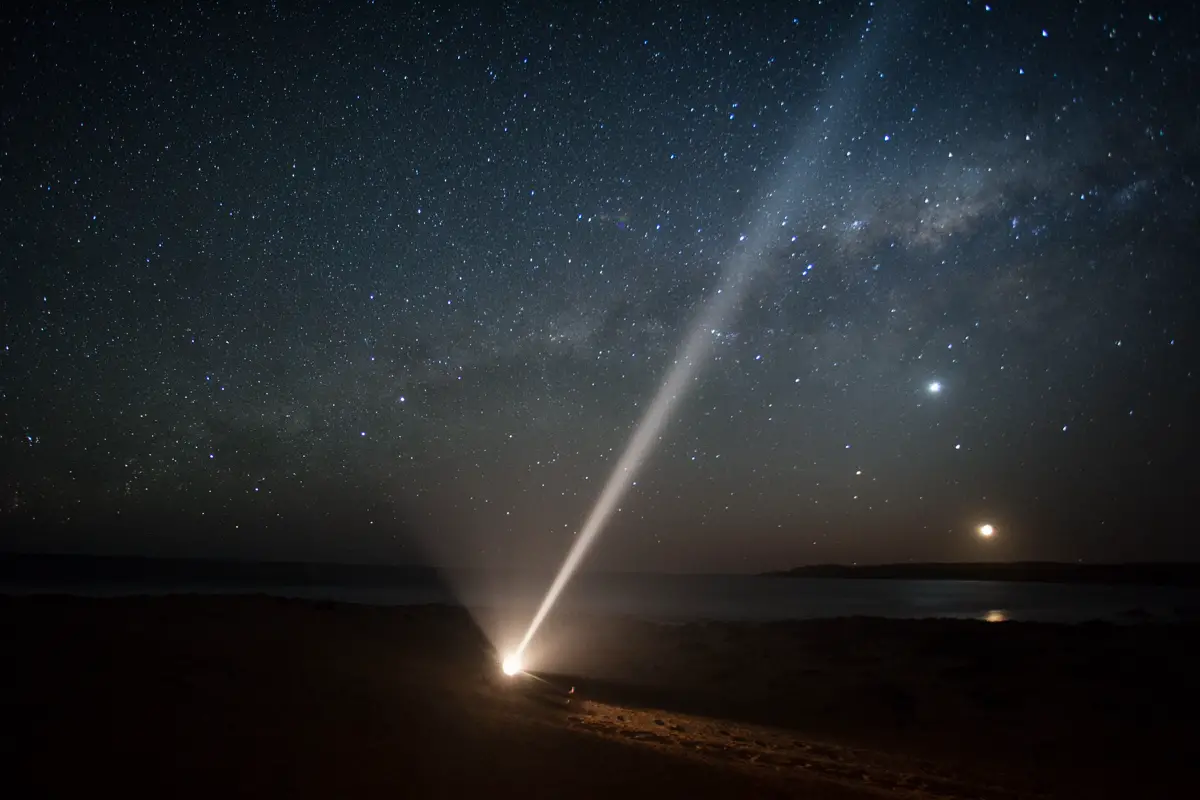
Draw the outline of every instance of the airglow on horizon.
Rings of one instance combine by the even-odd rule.
[[[816,166],[828,160],[834,130],[841,124],[862,84],[877,74],[871,67],[881,50],[885,35],[876,32],[876,21],[869,17],[858,38],[868,52],[852,47],[835,74],[842,83],[825,89],[830,101],[818,107],[817,117],[789,155],[783,157],[774,186],[760,199],[755,226],[741,236],[720,285],[691,326],[678,355],[634,431],[544,597],[519,645],[509,658],[519,660],[618,505],[666,427],[669,417],[696,378],[712,347],[714,331],[723,329],[745,294],[749,284],[778,243],[778,236],[800,220],[789,220],[789,212],[795,210],[797,219],[805,215],[794,207],[798,198],[816,184],[812,174]]]

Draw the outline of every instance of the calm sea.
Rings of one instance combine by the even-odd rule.
[[[1154,587],[935,580],[819,579],[697,575],[610,575],[580,577],[571,587],[558,609],[573,612],[627,615],[656,621],[679,622],[706,620],[753,621],[860,616],[1071,622],[1098,620],[1125,623],[1200,619],[1200,589],[1185,587]],[[538,603],[545,582],[488,581],[476,575],[444,573],[440,577],[416,576],[390,585],[341,583],[314,585],[191,582],[157,586],[153,581],[24,585],[0,586],[0,593],[17,594],[64,593],[89,596],[152,595],[188,593],[217,594],[256,594],[380,605],[454,604],[475,608],[527,610]]]

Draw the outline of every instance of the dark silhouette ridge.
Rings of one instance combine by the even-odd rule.
[[[1102,584],[1200,586],[1200,563],[1146,563],[1100,564],[1025,561],[997,563],[911,563],[868,565],[849,565],[827,564],[802,566],[784,571],[764,573],[773,577],[857,579],[949,580],[1032,582],[1076,584]]]

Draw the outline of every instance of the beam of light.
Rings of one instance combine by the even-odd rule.
[[[501,665],[502,672],[506,675],[511,677],[522,671],[523,667],[521,658],[519,654],[513,653],[504,658]]]
[[[817,106],[817,116],[789,157],[785,157],[773,188],[764,195],[757,209],[757,223],[741,239],[725,270],[723,280],[690,329],[675,360],[615,466],[512,657],[521,657],[632,483],[637,472],[660,439],[670,415],[697,375],[713,344],[714,333],[722,329],[736,309],[755,273],[763,266],[780,234],[790,224],[787,213],[797,197],[816,186],[813,173],[828,153],[833,134],[852,105],[860,83],[876,76],[870,65],[881,54],[883,37],[874,32],[875,22],[869,17],[858,38],[865,48],[848,47],[843,69],[834,72],[841,84],[828,87],[829,102]]]
[[[585,555],[601,531],[665,428],[670,412],[681,398],[712,345],[712,330],[719,329],[740,300],[758,259],[743,255],[735,260],[723,284],[687,337],[681,353],[674,363],[628,443],[547,592],[516,652],[522,654],[562,592],[573,576]]]

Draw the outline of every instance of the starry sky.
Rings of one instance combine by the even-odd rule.
[[[0,549],[507,566],[519,557],[561,560],[646,407],[732,261],[754,262],[739,309],[710,330],[704,361],[590,559],[607,569],[771,570],[805,563],[1015,559],[1179,559],[1200,557],[1189,507],[1196,484],[1200,122],[1200,19],[1179,5],[1124,2],[642,3],[204,3],[159,10],[143,4],[39,4],[3,11],[0,92]]]

